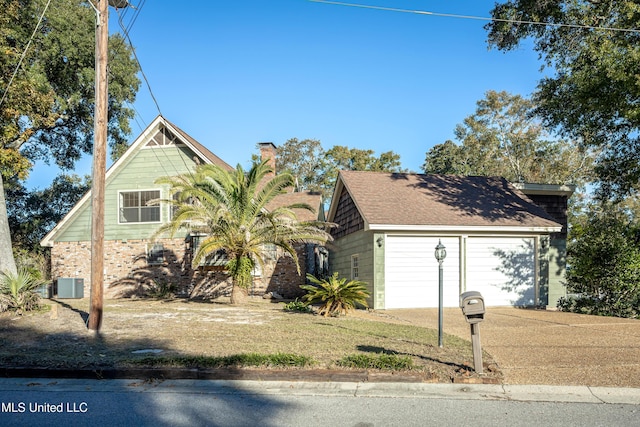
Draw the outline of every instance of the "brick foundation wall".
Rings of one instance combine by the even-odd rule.
[[[164,262],[157,265],[149,265],[147,261],[147,247],[152,245],[153,241],[141,239],[124,241],[105,241],[104,253],[105,257],[104,293],[106,298],[141,296],[147,295],[156,285],[169,284],[175,285],[176,295],[197,298],[213,298],[229,294],[231,289],[231,280],[221,267],[193,270],[190,265],[190,254],[183,239],[166,239],[158,240],[164,247]],[[249,294],[260,295],[269,292],[276,292],[285,298],[297,298],[305,293],[298,287],[305,282],[306,271],[305,267],[306,251],[305,245],[297,245],[296,250],[299,260],[301,271],[300,275],[291,256],[283,255],[281,250],[275,251],[266,257],[264,268],[254,279],[254,284]],[[90,242],[56,242],[51,251],[51,274],[54,281],[58,278],[84,278],[84,296],[89,297],[90,291],[91,251]]]

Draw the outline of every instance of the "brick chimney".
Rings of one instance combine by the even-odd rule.
[[[275,145],[271,142],[260,142],[258,144],[260,151],[261,162],[262,161],[268,160],[268,164],[272,170],[272,173],[267,175],[267,177],[271,177],[275,176],[276,170],[276,158],[277,150]]]

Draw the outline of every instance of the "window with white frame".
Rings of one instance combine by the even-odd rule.
[[[359,280],[359,254],[355,254],[351,256],[351,280]]]
[[[119,193],[119,223],[160,222],[160,204],[150,204],[151,201],[160,198],[160,190],[144,190],[140,191],[124,191]]]

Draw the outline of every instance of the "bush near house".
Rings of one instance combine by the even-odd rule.
[[[567,271],[566,282],[568,292],[575,295],[560,299],[558,306],[560,310],[587,314],[633,318],[640,318],[640,228],[621,210],[610,207],[603,207],[601,211],[591,216],[584,225],[579,225],[575,231],[576,239],[568,247],[568,264],[572,267]]]
[[[347,282],[346,278],[339,278],[337,272],[325,279],[321,280],[310,274],[307,274],[307,279],[314,285],[301,285],[301,288],[308,293],[303,297],[308,305],[320,304],[318,313],[325,316],[345,314],[350,310],[354,309],[358,305],[368,307],[367,298],[369,297],[369,293],[366,288],[366,283],[355,280],[351,280]]]
[[[0,312],[12,310],[17,312],[18,314],[22,314],[26,311],[36,310],[40,308],[40,295],[35,291],[44,282],[26,269],[22,268],[16,273],[4,272],[0,273]]]

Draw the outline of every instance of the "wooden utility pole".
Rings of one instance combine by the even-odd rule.
[[[95,81],[94,139],[93,156],[92,185],[91,258],[90,309],[88,323],[88,328],[96,332],[101,328],[103,307],[104,259],[104,206],[107,139],[108,107],[107,59],[108,45],[108,10],[109,2],[105,0],[94,0],[97,15],[96,20]]]

